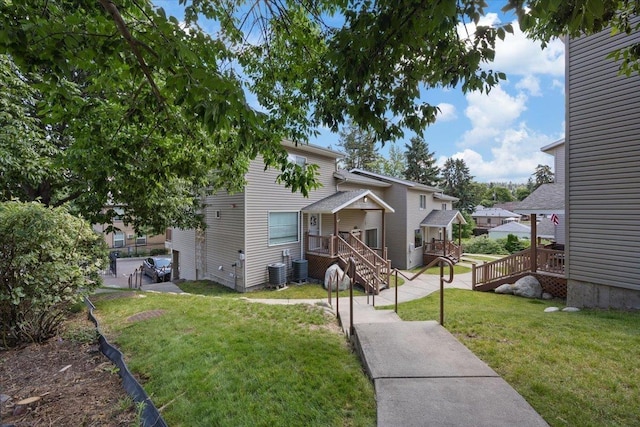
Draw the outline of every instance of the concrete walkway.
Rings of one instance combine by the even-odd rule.
[[[352,317],[348,292],[340,292],[340,301],[332,300],[331,306],[337,313],[345,334],[350,335],[351,318],[353,317],[353,332],[352,341],[375,388],[377,403],[377,422],[379,427],[468,426],[488,427],[535,426],[548,426],[536,412],[515,390],[436,321],[413,322],[403,321],[394,311],[396,288],[381,291],[378,296],[354,296]],[[407,281],[397,289],[397,302],[405,302],[426,296],[440,289],[439,276],[423,274],[412,281]],[[135,260],[119,260],[119,277],[103,277],[107,287],[127,287],[127,278],[142,261]],[[149,278],[144,277],[142,290],[183,293],[173,282],[153,284]],[[248,301],[275,304],[327,303],[327,300],[247,299]],[[445,288],[471,289],[471,273],[455,275],[453,284],[444,284]],[[386,306],[390,309],[376,310],[374,304],[379,307]],[[445,325],[446,321],[446,303],[445,299]]]
[[[391,306],[389,310],[375,310],[372,298],[360,297],[354,298],[353,311],[353,342],[375,387],[377,402],[377,419],[379,427],[446,426],[546,426],[547,424],[536,412],[509,384],[477,357],[436,321],[412,322],[402,321],[393,310],[395,302],[395,289],[388,289],[381,292],[375,299],[375,306]],[[398,301],[403,302],[422,297],[440,289],[439,277],[434,275],[422,275],[398,288]],[[345,333],[349,334],[351,313],[348,299],[339,301],[339,314]],[[471,289],[471,273],[455,276],[453,284],[445,284],[445,288]]]

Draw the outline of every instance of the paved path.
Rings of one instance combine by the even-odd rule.
[[[376,296],[358,296],[353,299],[353,332],[352,340],[375,387],[377,403],[378,427],[469,426],[487,427],[542,426],[548,425],[523,398],[495,372],[477,357],[436,321],[413,322],[403,321],[393,310],[396,299],[396,289],[386,289]],[[441,289],[439,276],[423,274],[412,281],[407,281],[397,289],[397,301],[404,302],[423,297]],[[141,263],[141,259],[123,260],[119,261],[119,277],[105,277],[106,287],[127,287],[127,278]],[[331,304],[335,311],[336,306],[343,329],[349,337],[351,329],[351,309],[347,291],[338,302],[333,298]],[[145,276],[142,286],[143,290],[182,293],[174,283],[154,284]],[[445,288],[471,289],[471,273],[456,275],[452,284],[444,284]],[[327,303],[327,300],[299,300],[247,299],[248,301],[274,304]],[[379,307],[387,305],[390,309],[376,310],[374,304]]]

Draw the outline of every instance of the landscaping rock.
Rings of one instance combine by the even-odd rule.
[[[544,312],[557,312],[561,310],[557,307],[548,307],[544,309]]]
[[[542,294],[542,287],[537,279],[533,276],[526,276],[516,281],[513,287],[513,291],[514,295],[520,296],[528,298],[541,298]]]
[[[580,309],[576,307],[566,307],[561,310],[564,312],[576,312],[580,311]]]
[[[351,280],[347,274],[345,274],[343,270],[337,264],[333,264],[326,270],[325,275],[324,284],[324,288],[327,289],[331,288],[332,292],[336,290],[336,281],[338,281],[338,286],[339,290],[344,290],[349,289],[350,281]],[[339,278],[343,278],[340,281]]]
[[[553,295],[549,293],[545,292],[542,295],[542,299],[545,300],[549,300],[553,299]]]
[[[494,293],[499,294],[512,294],[514,293],[513,286],[512,284],[505,284],[498,286],[494,291]]]

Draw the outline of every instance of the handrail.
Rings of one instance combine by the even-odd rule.
[[[444,326],[444,282],[449,283],[453,283],[454,273],[454,265],[452,261],[445,257],[438,257],[422,268],[410,278],[397,269],[394,269],[395,275],[395,312],[398,313],[398,274],[411,281],[433,266],[437,263],[440,267],[440,319],[440,325]],[[444,278],[444,266],[445,262],[449,267],[449,278],[448,280]]]
[[[533,264],[535,262],[536,271],[560,274],[564,273],[564,250],[549,249],[536,247],[537,256],[535,261],[531,259],[531,249],[529,248],[515,253],[501,259],[484,263],[480,265],[475,265],[472,267],[473,287],[501,279],[518,274],[530,272]]]
[[[342,254],[348,255],[350,257],[355,257],[368,271],[372,273],[374,282],[373,286],[376,292],[379,292],[380,272],[380,266],[373,263],[365,256],[359,253],[356,248],[349,244],[346,240],[339,236],[335,236],[338,242],[337,254],[343,261],[346,257]],[[340,245],[345,246],[347,250],[341,251],[340,249]],[[388,264],[386,261],[383,265],[388,271]],[[375,252],[374,254],[379,257]],[[369,253],[373,253],[371,250]]]
[[[329,286],[327,287],[328,293],[328,302],[331,306],[331,284],[333,279],[335,278],[336,294],[336,313],[339,313],[339,284],[345,276],[348,276],[350,280],[350,336],[353,336],[354,331],[353,326],[353,285],[355,278],[356,261],[353,257],[349,257],[347,261],[342,275],[339,274],[339,270],[336,270],[334,275],[330,276],[329,281]]]

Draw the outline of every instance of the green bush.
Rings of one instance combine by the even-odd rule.
[[[495,254],[504,255],[509,253],[500,242],[496,240],[490,239],[486,236],[478,236],[468,240],[464,247],[464,252],[482,254]]]
[[[101,236],[94,232],[86,221],[72,215],[64,208],[48,208],[40,203],[0,202],[0,339],[4,348],[24,342],[42,342],[54,335],[65,315],[65,310],[99,285],[101,280],[99,273],[107,264],[107,247]]]
[[[150,256],[164,255],[169,253],[167,248],[155,248],[157,249],[152,249],[150,252]]]
[[[502,244],[506,251],[511,254],[522,250],[526,248],[526,245],[521,241],[519,239],[516,235],[509,234],[506,239],[498,239],[499,243]]]

